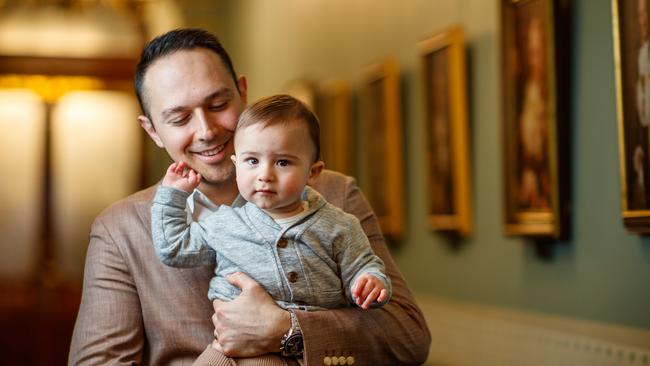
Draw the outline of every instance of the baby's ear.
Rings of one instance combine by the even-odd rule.
[[[230,157],[232,162],[236,165],[236,155],[232,154],[234,155],[230,155],[232,156]]]
[[[307,182],[309,185],[313,185],[318,177],[321,173],[325,166],[324,162],[319,160],[313,164],[312,165],[310,169],[308,180]]]

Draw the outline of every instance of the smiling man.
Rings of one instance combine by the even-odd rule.
[[[227,281],[241,289],[241,294],[231,301],[215,300],[212,305],[205,297],[215,261],[198,268],[170,268],[161,263],[153,251],[150,224],[150,213],[155,185],[114,204],[97,217],[92,227],[86,260],[83,295],[71,346],[69,365],[189,365],[213,339],[217,329],[219,344],[225,355],[232,357],[250,357],[265,354],[279,354],[284,339],[300,335],[304,349],[294,350],[304,354],[303,364],[311,366],[324,364],[389,365],[421,364],[427,357],[430,336],[422,315],[387,249],[374,214],[352,178],[324,170],[312,186],[328,201],[359,219],[375,253],[382,259],[394,288],[391,302],[381,309],[365,311],[356,307],[317,312],[300,312],[294,320],[287,311],[278,306],[261,286],[244,274],[231,275]],[[247,103],[247,86],[245,77],[237,77],[228,54],[213,35],[199,29],[181,29],[169,32],[153,40],[144,50],[136,72],[135,86],[144,114],[139,117],[140,124],[157,145],[165,149],[175,162],[184,162],[202,176],[199,186],[188,198],[188,216],[199,221],[221,205],[231,205],[237,196],[234,166],[230,160],[233,150],[233,136],[239,115]],[[285,354],[284,362],[291,364],[295,355]]]

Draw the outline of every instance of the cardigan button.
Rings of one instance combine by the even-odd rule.
[[[287,273],[287,278],[289,282],[293,283],[297,282],[298,278],[298,273],[292,271]]]
[[[348,365],[352,365],[356,362],[355,361],[354,357],[350,356],[348,356],[346,360]]]
[[[325,356],[323,360],[323,365],[328,366],[332,365],[332,361],[330,357],[329,356]]]
[[[278,241],[277,246],[280,248],[286,248],[288,245],[288,240],[284,238],[282,238]]]

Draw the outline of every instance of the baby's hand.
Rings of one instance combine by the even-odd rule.
[[[163,186],[167,186],[181,190],[190,193],[196,188],[197,188],[201,180],[201,175],[197,173],[192,169],[187,167],[183,161],[179,163],[174,163],[170,165],[163,179],[162,184]]]
[[[370,274],[363,274],[357,278],[351,289],[352,295],[355,300],[357,305],[363,309],[368,309],[371,304],[376,301],[376,302],[381,303],[386,300],[388,293],[382,281],[378,278]]]

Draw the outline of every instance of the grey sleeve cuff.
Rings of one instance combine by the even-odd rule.
[[[187,199],[190,195],[190,193],[167,186],[159,185],[154,198],[153,203],[172,207],[182,209],[184,210],[187,204]]]

